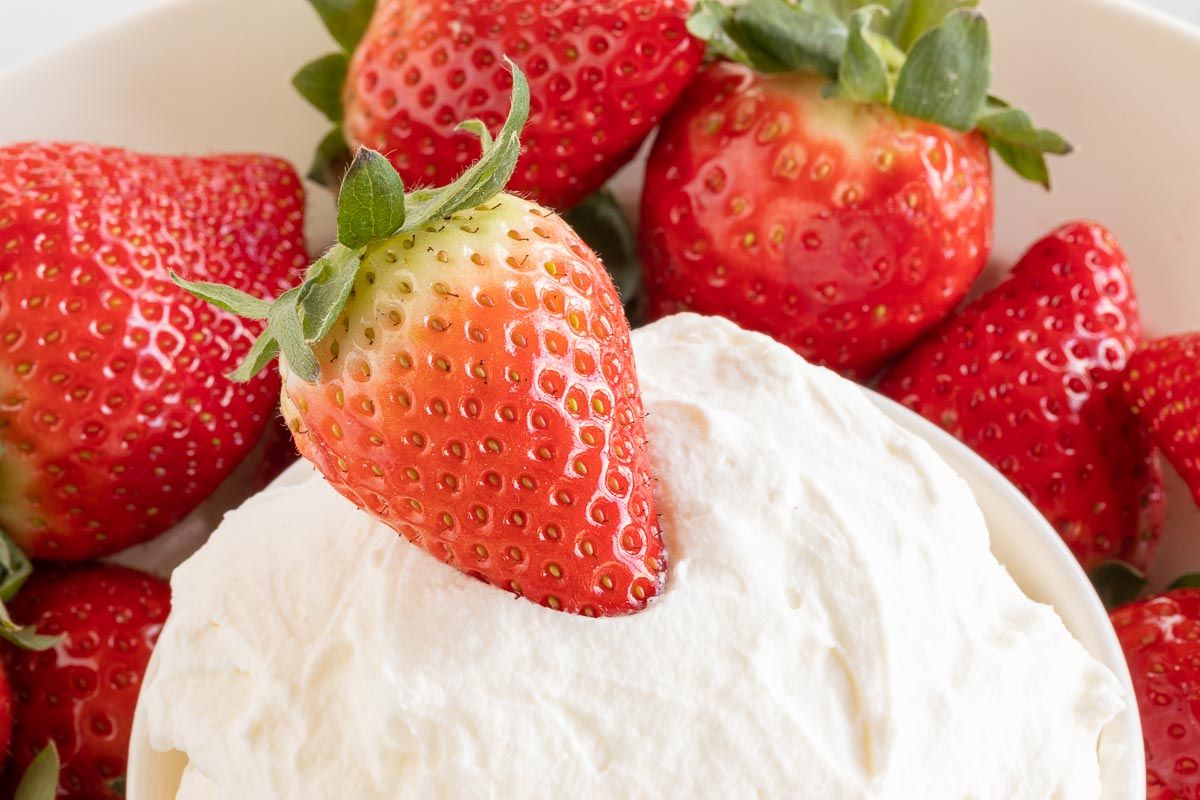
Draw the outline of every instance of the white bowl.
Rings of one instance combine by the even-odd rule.
[[[998,0],[984,5],[993,24],[997,90],[1031,110],[1039,122],[1069,134],[1079,152],[1054,164],[1056,191],[1047,195],[1000,170],[995,275],[1047,230],[1068,219],[1092,216],[1112,226],[1130,254],[1151,333],[1200,328],[1200,269],[1185,269],[1200,250],[1200,157],[1192,133],[1200,126],[1200,106],[1188,103],[1200,62],[1200,32],[1120,0]],[[289,89],[289,77],[300,64],[332,48],[316,17],[301,0],[178,0],[83,40],[72,47],[0,76],[0,142],[49,138],[90,140],[161,152],[263,151],[283,155],[303,169],[326,124]],[[1105,613],[1068,551],[1036,511],[994,470],[935,427],[880,398],[881,407],[898,422],[929,440],[972,486],[989,521],[995,553],[1030,596],[1053,605],[1079,640],[1128,684],[1128,674]],[[1144,798],[1141,738],[1136,716],[1130,711],[1108,727],[1102,745],[1107,798]],[[140,716],[135,722],[128,789],[130,800],[170,799],[183,763],[179,754],[157,754],[149,748]],[[1200,528],[1200,516],[1174,477],[1168,534],[1156,574],[1160,581],[1200,566],[1200,547],[1187,535]],[[163,544],[139,551],[133,561],[163,571],[220,517],[222,502],[210,503]],[[316,189],[310,197],[310,241],[316,246],[332,238],[332,198]]]

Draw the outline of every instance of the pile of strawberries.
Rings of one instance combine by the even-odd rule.
[[[304,188],[290,166],[265,156],[160,157],[80,143],[17,144],[0,149],[0,524],[6,532],[0,565],[7,680],[0,680],[0,741],[11,754],[5,780],[25,797],[120,797],[136,691],[170,601],[158,578],[90,561],[159,535],[204,500],[264,436],[275,441],[271,466],[301,451],[343,495],[443,561],[503,589],[555,610],[598,616],[640,612],[664,589],[670,558],[658,520],[627,311],[651,319],[682,310],[727,316],[900,401],[972,446],[1036,503],[1091,574],[1128,589],[1150,564],[1163,522],[1160,450],[1200,494],[1199,334],[1145,342],[1129,265],[1113,234],[1095,222],[1068,223],[1033,246],[1004,282],[960,309],[992,251],[992,151],[1022,176],[1049,186],[1045,154],[1066,155],[1071,145],[990,92],[988,25],[969,0],[918,0],[877,4],[751,0],[735,6],[679,0],[311,0],[340,48],[301,69],[293,84],[332,122],[309,176],[339,185],[338,240],[311,265],[303,243]],[[1194,628],[1200,621],[1200,590],[1184,589],[1116,612],[1144,710],[1152,797],[1194,795],[1200,786]],[[628,233],[601,188],[657,128],[641,197],[639,290]],[[623,297],[594,251],[555,211],[607,239],[595,243],[622,278]],[[290,440],[274,427],[277,391]]]

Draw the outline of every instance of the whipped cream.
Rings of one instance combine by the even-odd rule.
[[[641,614],[597,620],[565,615],[510,596],[443,565],[340,497],[315,475],[300,486],[268,490],[229,515],[210,542],[173,574],[173,606],[141,699],[153,747],[184,751],[190,760],[179,800],[210,798],[531,798],[1099,798],[1097,743],[1101,729],[1124,706],[1118,681],[1076,643],[1052,609],[1027,599],[990,552],[984,520],[966,484],[921,441],[889,422],[854,384],[808,364],[780,344],[720,320],[680,314],[634,333],[634,340],[672,569],[667,591]]]

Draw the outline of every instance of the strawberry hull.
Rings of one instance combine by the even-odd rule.
[[[948,315],[960,302],[985,265],[992,243],[993,207],[991,170],[986,141],[978,134],[961,134],[878,107],[821,98],[821,78],[792,73],[764,76],[738,64],[720,63],[705,67],[664,125],[648,163],[642,210],[641,243],[651,318],[685,310],[725,316],[747,327],[770,334],[811,360],[850,375],[868,376]]]

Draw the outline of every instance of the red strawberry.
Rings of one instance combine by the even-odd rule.
[[[296,85],[337,123],[342,119],[342,98],[330,95],[343,86],[345,140],[353,146],[366,145],[387,154],[409,186],[447,184],[480,155],[478,140],[455,126],[469,118],[479,118],[494,132],[505,118],[511,82],[501,60],[507,54],[528,74],[532,87],[531,119],[523,137],[526,150],[509,188],[557,210],[569,208],[601,185],[629,159],[691,79],[705,50],[702,43],[689,35],[684,25],[689,4],[683,0],[555,0],[535,3],[524,0],[380,0],[361,41],[346,31],[345,15],[316,0],[331,29],[352,55],[348,67],[344,55],[327,56],[300,72]]]
[[[77,560],[116,551],[162,532],[206,497],[256,442],[270,416],[276,378],[268,373],[246,386],[234,386],[223,377],[246,353],[262,326],[197,301],[170,283],[169,269],[191,277],[224,281],[271,296],[295,280],[304,264],[302,186],[286,162],[259,156],[168,158],[82,144],[23,144],[0,148],[0,368],[5,388],[0,394],[0,439],[4,479],[0,484],[0,524],[31,556]]]
[[[111,785],[124,776],[133,714],[142,676],[159,633],[169,611],[170,595],[168,584],[143,573],[122,567],[101,565],[35,573],[10,606],[16,620],[36,625],[41,633],[65,637],[55,648],[38,653],[6,646],[5,659],[16,698],[17,720],[12,739],[11,785],[52,739],[62,760],[58,798],[94,800],[122,797]]]
[[[2,765],[6,762],[9,751],[10,740],[14,721],[13,692],[6,670],[0,667],[0,772],[3,768]]]
[[[1067,150],[1061,138],[1033,128],[1023,113],[987,102],[987,28],[976,14],[931,18],[929,30],[891,29],[894,41],[869,31],[870,9],[847,18],[824,16],[793,7],[782,0],[753,0],[732,10],[702,1],[691,24],[718,51],[742,63],[717,62],[703,69],[663,125],[649,160],[642,203],[641,244],[649,315],[653,318],[683,310],[722,315],[781,340],[809,359],[851,375],[868,376],[953,311],[981,271],[992,247],[993,195],[988,142],[1016,160],[1018,154],[1000,137],[995,114],[1027,132],[1019,157],[1023,174],[1044,181],[1045,169],[1039,150]],[[938,47],[961,31],[979,46],[951,65]],[[931,105],[927,96],[944,89],[958,104]],[[910,81],[909,66],[919,73],[933,61],[940,69]],[[878,70],[874,84],[860,80],[865,66]],[[887,63],[905,65],[889,75]]]
[[[1151,445],[1141,433],[1121,393],[1120,378],[1140,337],[1139,312],[1126,258],[1111,233],[1098,224],[1079,222],[1062,227],[1029,249],[1004,283],[982,296],[906,356],[883,379],[878,389],[943,427],[992,463],[1038,506],[1089,571],[1108,560],[1124,560],[1144,570],[1158,540],[1162,522],[1161,474]]]
[[[402,182],[381,154],[361,150],[345,179],[339,206],[339,244],[321,260],[304,285],[278,300],[255,367],[282,346],[283,410],[302,454],[313,461],[338,491],[438,557],[477,577],[553,608],[584,614],[618,614],[640,609],[662,586],[666,558],[654,510],[641,402],[623,307],[602,264],[560,217],[538,205],[500,192],[516,161],[528,89],[515,69],[513,112],[499,138],[461,179],[426,202],[410,195],[406,216]],[[211,286],[192,286],[202,296],[216,291]],[[252,311],[263,303],[244,298]]]
[[[1111,618],[1129,665],[1141,718],[1147,765],[1147,800],[1171,800],[1200,797],[1200,589],[1181,589],[1124,606],[1112,613]]]
[[[1196,500],[1200,504],[1200,332],[1164,338],[1147,343],[1131,357],[1123,386],[1130,403],[1155,442],[1188,483]]]

